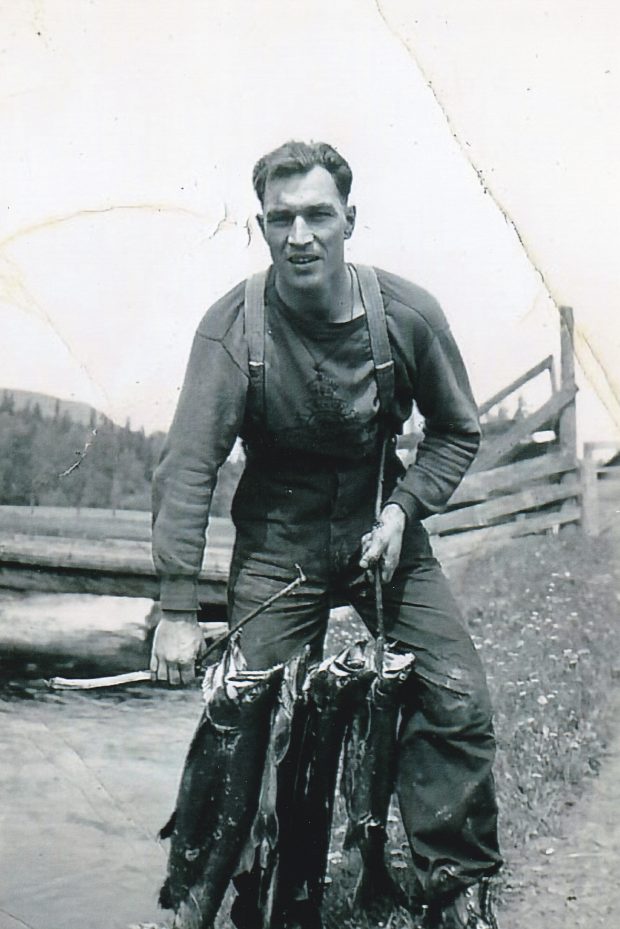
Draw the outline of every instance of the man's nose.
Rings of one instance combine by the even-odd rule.
[[[313,240],[313,235],[306,222],[302,216],[296,216],[290,229],[288,237],[288,244],[296,246],[301,246],[309,244]]]

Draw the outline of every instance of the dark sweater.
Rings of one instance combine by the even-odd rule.
[[[322,323],[298,318],[277,296],[271,272],[266,289],[267,332],[265,361],[266,415],[262,420],[248,388],[248,350],[244,329],[244,283],[238,285],[210,308],[197,329],[180,398],[153,482],[153,557],[161,582],[162,608],[189,610],[197,607],[196,580],[202,563],[209,510],[218,470],[240,435],[250,449],[270,455],[307,455],[312,458],[362,460],[376,453],[379,409],[368,335],[364,316],[345,323]],[[414,400],[425,419],[425,434],[416,457],[388,500],[399,505],[409,518],[422,518],[443,509],[475,456],[480,438],[477,410],[462,359],[440,306],[426,291],[394,275],[377,269],[395,368],[395,394],[389,418],[395,430],[410,416]]]

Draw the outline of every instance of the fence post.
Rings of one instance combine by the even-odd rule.
[[[561,384],[563,388],[573,388],[575,384],[574,339],[574,316],[572,307],[562,306],[560,310],[561,335]],[[559,419],[559,439],[564,451],[571,453],[576,463],[577,455],[576,424],[576,403],[574,399],[561,413]]]
[[[561,365],[560,376],[562,388],[575,388],[574,333],[574,316],[572,307],[560,306],[560,333]],[[569,453],[576,469],[578,465],[577,460],[576,409],[576,400],[574,396],[572,401],[561,411],[558,424],[558,437],[562,451]],[[565,483],[573,476],[571,472],[566,472],[561,479],[561,483]],[[571,505],[571,501],[565,500],[560,509],[564,510]],[[568,531],[568,525],[562,529]]]
[[[597,468],[593,453],[594,449],[592,443],[585,443],[581,470],[582,480],[582,529],[586,535],[595,537],[599,535],[600,528],[599,521],[599,507],[597,477]]]

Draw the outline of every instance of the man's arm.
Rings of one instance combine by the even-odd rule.
[[[480,441],[480,428],[477,409],[461,354],[446,322],[432,334],[414,368],[413,379],[416,385],[415,398],[418,407],[425,419],[424,439],[419,445],[415,462],[411,464],[384,506],[378,526],[363,537],[360,567],[367,569],[380,562],[383,582],[390,581],[399,561],[404,530],[408,520],[420,519],[443,510],[475,457]]]
[[[153,481],[153,560],[160,579],[162,618],[155,634],[151,662],[153,677],[175,684],[185,682],[194,677],[194,663],[202,645],[202,637],[197,622],[197,580],[202,564],[209,511],[219,468],[228,456],[242,425],[248,384],[247,375],[223,341],[206,336],[199,330],[195,337],[179,402]]]
[[[443,510],[474,459],[479,446],[481,433],[477,409],[461,354],[448,326],[444,326],[435,332],[426,352],[417,366],[415,398],[418,407],[425,420],[424,437],[417,450],[416,460],[410,465],[387,502],[399,505],[408,519],[421,519]]]

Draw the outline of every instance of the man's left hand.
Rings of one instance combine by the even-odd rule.
[[[360,566],[369,574],[378,562],[381,568],[381,578],[383,583],[389,582],[392,578],[400,559],[402,540],[406,522],[405,512],[397,504],[388,504],[382,511],[378,524],[369,532],[362,537],[361,544],[362,555],[360,561]]]

